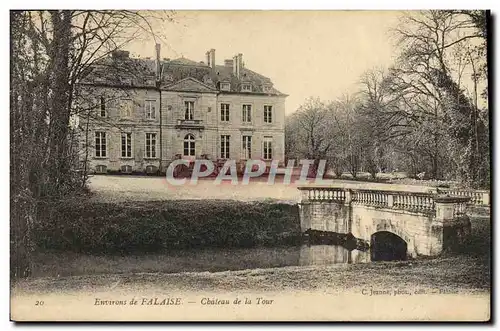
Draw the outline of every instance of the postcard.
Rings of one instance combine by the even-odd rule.
[[[484,10],[361,11],[322,10],[296,11],[289,10],[63,10],[10,10],[10,232],[11,320],[15,322],[42,321],[352,321],[489,321],[491,317],[491,173],[488,68],[490,13]]]

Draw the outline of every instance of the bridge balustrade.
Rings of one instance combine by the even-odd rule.
[[[478,206],[490,206],[490,196],[489,191],[485,190],[470,190],[458,189],[442,188],[438,188],[437,191],[438,194],[446,194],[452,196],[467,197],[472,198],[468,204]]]
[[[302,201],[336,201],[341,202],[345,201],[346,197],[346,192],[344,189],[340,188],[316,187],[308,189],[299,188],[302,193]]]
[[[333,201],[357,204],[385,208],[422,212],[431,212],[435,210],[434,199],[434,194],[430,193],[421,193],[394,191],[388,191],[368,189],[349,189],[330,187],[299,187],[302,193],[302,201],[314,202],[329,201]]]

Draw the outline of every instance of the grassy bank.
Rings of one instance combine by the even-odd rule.
[[[136,286],[138,291],[143,286],[158,288],[162,290],[223,290],[229,288],[236,290],[300,290],[345,289],[371,286],[378,288],[398,286],[416,288],[448,288],[471,292],[484,292],[489,291],[491,266],[490,253],[490,220],[486,218],[474,218],[472,222],[472,233],[466,245],[458,252],[449,251],[436,258],[422,258],[405,262],[376,262],[372,263],[295,266],[300,260],[300,247],[280,247],[249,250],[235,248],[229,249],[209,249],[176,251],[165,254],[148,254],[128,256],[99,256],[66,252],[40,252],[36,255],[33,278],[20,285],[24,291],[78,290],[88,288],[90,283],[95,291],[117,282],[131,286]],[[235,265],[241,269],[255,269],[253,270],[234,270]]]
[[[488,265],[480,258],[468,256],[456,256],[405,262],[379,262],[364,264],[341,264],[304,266],[216,272],[151,273],[142,273],[104,274],[60,277],[30,278],[15,285],[21,292],[86,291],[103,291],[113,287],[113,291],[130,291],[139,293],[146,288],[153,288],[157,291],[249,291],[276,291],[297,290],[310,291],[319,290],[342,291],[359,288],[389,289],[398,287],[413,289],[423,288],[432,289],[452,289],[462,292],[488,292],[490,288],[490,271]]]
[[[39,206],[39,221],[35,226],[35,241],[39,250],[71,251],[98,254],[130,254],[173,249],[211,247],[245,247],[295,243],[300,235],[300,225],[297,205],[261,202],[246,202],[215,200],[149,201],[102,203],[91,200],[72,200],[61,203],[46,203]]]

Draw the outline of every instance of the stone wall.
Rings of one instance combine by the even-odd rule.
[[[310,229],[340,233],[346,234],[350,232],[349,215],[349,205],[345,205],[342,203],[316,202],[311,202],[309,203],[304,203],[300,205],[300,212],[301,228],[303,232]]]
[[[402,238],[407,244],[408,251],[408,255],[414,257],[418,255],[431,255],[431,242],[430,238],[432,235],[430,228],[433,221],[433,216],[429,213],[420,213],[398,210],[389,210],[360,205],[352,205],[352,212],[353,218],[351,232],[356,237],[370,242],[372,234],[381,231],[387,231],[395,234]]]
[[[230,135],[230,158],[238,161],[243,158],[242,147],[242,135],[252,136],[252,159],[263,159],[263,145],[264,137],[272,137],[272,159],[284,162],[285,97],[250,94],[202,92],[161,91],[161,98],[158,90],[143,88],[121,89],[101,87],[94,87],[91,92],[95,97],[96,115],[99,110],[99,99],[102,94],[106,100],[106,118],[93,117],[88,124],[88,138],[83,131],[81,135],[82,147],[81,160],[85,159],[83,149],[88,146],[88,164],[91,170],[100,165],[106,166],[109,171],[119,171],[122,165],[130,165],[134,171],[143,172],[148,165],[159,166],[161,157],[163,172],[173,159],[180,154],[183,158],[184,138],[188,133],[195,137],[195,156],[189,159],[200,159],[203,155],[213,160],[221,158],[220,135]],[[95,156],[95,131],[106,131],[107,153],[106,157],[99,158]],[[156,158],[145,159],[145,133],[157,133]],[[132,158],[121,157],[121,132],[132,132]],[[184,120],[185,110],[184,101],[194,101],[194,120],[199,121],[195,126],[188,124],[179,126],[179,122]],[[133,99],[132,116],[125,118],[120,114],[120,103],[122,99]],[[145,100],[151,100],[155,102],[156,115],[155,119],[145,119]],[[252,123],[242,123],[242,104],[252,104]],[[220,108],[222,103],[230,104],[230,121],[221,121]],[[272,106],[272,123],[264,122],[264,105]],[[87,127],[85,117],[81,116],[77,121],[82,131]],[[161,138],[160,135],[160,98],[161,102]]]

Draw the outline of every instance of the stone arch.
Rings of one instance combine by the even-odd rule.
[[[408,251],[408,255],[414,256],[416,255],[415,244],[415,239],[413,235],[412,235],[397,222],[395,222],[389,219],[383,219],[375,222],[373,229],[371,234],[370,232],[370,238],[374,234],[378,232],[388,232],[396,235],[406,242]]]
[[[380,261],[403,260],[407,260],[408,256],[408,245],[406,241],[401,237],[391,232],[387,231],[377,231],[371,235],[370,240],[370,253],[372,261]]]

